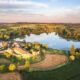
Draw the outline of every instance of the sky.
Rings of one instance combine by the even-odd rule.
[[[9,23],[16,22],[32,22],[47,23],[80,23],[80,0],[0,0],[0,23],[4,22],[5,24],[5,22]]]

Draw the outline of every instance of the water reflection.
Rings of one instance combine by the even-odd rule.
[[[36,42],[34,41],[39,42],[43,44],[49,44],[47,45],[51,48],[60,49],[69,49],[73,43],[77,49],[78,48],[80,47],[80,42],[78,41],[74,42],[76,41],[69,40],[69,41],[60,37],[59,36],[55,34],[55,32],[51,33],[48,34],[44,33],[43,33],[39,35],[31,34],[29,35],[31,36],[26,35],[24,39],[26,42]],[[18,40],[22,40],[20,39],[15,39]]]

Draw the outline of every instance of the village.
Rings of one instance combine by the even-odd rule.
[[[24,47],[19,43],[21,42],[17,42],[13,41],[15,42],[8,41],[10,42],[6,41],[1,41],[0,44],[0,53],[5,53],[3,52],[7,53],[11,53],[12,55],[16,56],[21,55],[22,57],[26,57],[27,55],[28,58],[33,56],[34,55],[40,54],[39,53],[39,51],[33,52],[33,54],[29,53],[28,51],[23,49],[22,47]],[[25,46],[25,45],[24,44],[24,46]],[[13,53],[14,54],[12,54],[12,53]]]
[[[5,63],[11,64],[11,63],[17,67],[16,69],[12,68],[14,69],[10,71],[13,71],[17,69],[20,70],[26,69],[24,68],[28,69],[31,63],[35,63],[36,62],[41,61],[45,54],[45,52],[48,47],[46,44],[42,44],[44,45],[38,43],[38,42],[31,43],[29,42],[25,43],[27,42],[23,42],[11,41],[1,41],[0,44],[0,64],[7,64]],[[0,69],[3,71],[4,71],[2,68]],[[27,67],[25,67],[26,64]]]

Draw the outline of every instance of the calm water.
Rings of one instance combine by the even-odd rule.
[[[35,41],[39,42],[43,44],[49,44],[47,45],[51,48],[58,49],[69,49],[70,48],[72,44],[74,44],[76,48],[80,48],[80,42],[78,41],[74,42],[76,41],[69,40],[69,41],[60,37],[57,35],[56,36],[54,31],[53,33],[49,33],[49,34],[44,33],[39,35],[32,34],[29,36],[26,35],[24,40],[27,42],[35,42]],[[18,38],[15,40],[19,41],[17,40],[22,40]]]

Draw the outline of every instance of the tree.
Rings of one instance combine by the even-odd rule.
[[[75,56],[71,55],[70,58],[71,61],[74,61],[75,60]]]
[[[71,32],[67,32],[67,38],[70,38],[71,36]]]
[[[45,49],[41,49],[41,53],[44,57],[46,54],[46,50]]]
[[[40,45],[36,44],[35,43],[34,48],[35,50],[39,51],[40,49]]]
[[[14,71],[16,69],[16,65],[14,64],[10,64],[9,67],[8,67],[10,71]]]
[[[80,58],[80,53],[78,52],[76,52],[76,58]]]
[[[1,31],[0,34],[0,39],[3,39],[4,35]]]
[[[48,49],[48,45],[46,44],[42,44],[42,48],[47,49]]]
[[[9,35],[5,34],[4,37],[4,39],[8,40],[9,39]]]
[[[70,49],[70,55],[75,55],[76,54],[75,50],[75,46],[73,44]]]
[[[28,61],[26,61],[24,65],[25,70],[26,69],[29,69],[30,65],[30,62]]]

